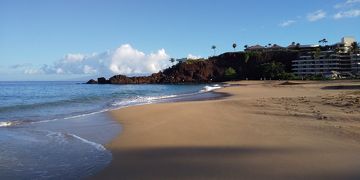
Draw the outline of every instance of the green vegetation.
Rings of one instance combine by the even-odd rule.
[[[175,60],[174,58],[170,58],[169,62],[170,61],[172,64],[176,61]]]
[[[315,59],[319,59],[321,54],[321,52],[320,48],[316,48],[316,51],[313,52],[314,56]]]
[[[326,45],[328,42],[326,38],[322,39],[317,42],[324,44],[322,45]]]
[[[185,60],[185,64],[192,64],[197,63],[203,61],[205,61],[205,59],[190,59],[186,61]]]
[[[237,74],[235,70],[236,69],[234,69],[231,67],[230,67],[226,69],[225,72],[225,77],[229,79],[233,79],[236,78]]]
[[[279,79],[289,79],[293,78],[293,75],[290,73],[286,73],[283,64],[279,62],[275,62],[273,61],[274,62],[262,64],[260,67],[262,74],[264,78]]]
[[[328,78],[327,78],[320,74],[316,74],[318,75],[308,76],[303,77],[304,80],[309,80],[318,81],[322,80],[320,81],[327,80],[332,80]]]

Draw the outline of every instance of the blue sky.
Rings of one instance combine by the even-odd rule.
[[[302,44],[315,43],[320,39],[327,38],[330,43],[338,42],[341,37],[350,35],[360,38],[360,0],[317,0],[299,1],[277,0],[268,1],[216,0],[209,1],[201,0],[90,0],[60,0],[56,1],[42,0],[0,0],[0,80],[54,80],[93,76],[117,74],[148,74],[170,65],[167,60],[170,56],[177,58],[191,56],[207,57],[212,55],[211,45],[217,45],[217,52],[232,51],[231,43],[236,42],[240,50],[244,45],[276,43],[285,46],[294,41]]]

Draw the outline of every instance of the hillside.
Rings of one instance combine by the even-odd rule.
[[[251,79],[257,80],[263,77],[268,78],[281,78],[291,72],[291,61],[298,57],[298,51],[271,51],[269,52],[243,52],[225,53],[218,56],[212,57],[206,60],[190,60],[180,63],[162,71],[149,76],[133,77],[129,77],[122,75],[117,75],[110,78],[111,79],[99,78],[97,81],[93,80],[88,81],[88,84],[154,84],[199,83],[220,82],[232,80]]]

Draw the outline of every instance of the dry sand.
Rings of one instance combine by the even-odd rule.
[[[359,81],[309,82],[303,84],[275,82],[260,82],[245,81],[230,83],[241,85],[217,90],[221,92],[231,94],[231,96],[218,100],[147,105],[126,108],[112,112],[113,116],[123,125],[123,132],[107,146],[113,152],[113,161],[108,167],[93,178],[98,179],[360,179],[360,101]]]

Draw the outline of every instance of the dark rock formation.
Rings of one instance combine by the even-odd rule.
[[[98,84],[98,82],[96,80],[92,79],[90,80],[85,84]]]
[[[107,80],[103,77],[98,79],[98,84],[168,84],[191,83],[200,83],[221,82],[230,80],[253,79],[259,80],[263,75],[260,66],[265,63],[274,62],[279,62],[283,64],[286,72],[291,72],[292,60],[298,58],[298,51],[270,51],[268,52],[246,52],[226,53],[219,56],[213,57],[206,60],[190,60],[173,66],[160,72],[147,76],[133,77],[129,77],[122,75],[116,75]],[[225,76],[225,71],[230,67],[236,71],[236,75],[230,78]]]
[[[109,84],[109,81],[107,80],[105,79],[107,78],[101,77],[99,78],[98,79],[98,84]]]

